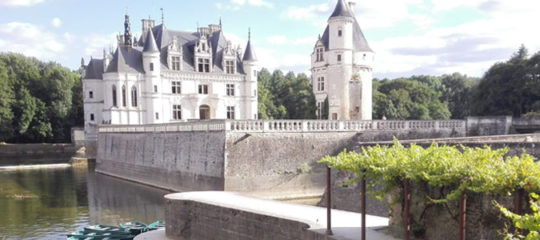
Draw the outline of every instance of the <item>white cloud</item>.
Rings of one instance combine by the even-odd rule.
[[[44,2],[44,0],[0,0],[0,6],[13,7],[27,7],[31,6]]]
[[[34,25],[33,24],[17,22],[12,22],[5,24],[0,24],[0,39],[4,39],[4,41],[0,42],[0,49],[4,49],[13,52],[21,53],[43,59],[49,60],[53,60],[65,50],[66,46],[54,33],[49,32]]]
[[[310,45],[315,44],[315,41],[313,37],[300,38],[294,39],[289,39],[287,36],[283,35],[278,35],[274,36],[270,36],[266,38],[266,40],[268,44],[277,46],[280,45],[288,45],[295,46]]]
[[[218,10],[224,10],[222,9],[228,10],[232,10],[236,11],[245,6],[253,6],[258,7],[273,8],[274,6],[272,3],[264,0],[230,0],[230,2],[228,3],[216,3],[215,5]]]
[[[329,12],[330,8],[329,4],[325,3],[321,4],[311,5],[307,7],[291,7],[287,10],[286,14],[289,18],[297,20],[313,20],[311,19],[317,18]]]
[[[62,21],[58,18],[54,18],[53,20],[52,18],[51,25],[57,28],[61,26],[62,25]]]

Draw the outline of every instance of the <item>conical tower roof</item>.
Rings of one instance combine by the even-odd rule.
[[[155,39],[151,30],[148,30],[147,35],[146,41],[145,41],[143,49],[143,52],[159,52]]]
[[[347,2],[344,0],[338,0],[337,4],[334,10],[334,11],[330,17],[330,18],[337,17],[353,17],[354,19],[354,14],[352,10],[349,6]]]
[[[257,59],[254,51],[251,45],[251,33],[249,30],[249,35],[247,44],[244,55],[243,60],[244,61],[256,61]]]

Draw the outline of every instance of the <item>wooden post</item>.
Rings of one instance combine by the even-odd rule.
[[[365,176],[366,175],[362,176],[361,185],[361,231],[361,240],[366,240],[366,204],[367,206],[366,197],[366,181]],[[363,171],[365,175],[365,170],[363,170]]]
[[[329,235],[333,235],[331,228],[331,170],[327,165],[327,185],[326,189],[327,203],[327,227],[326,234]]]
[[[404,191],[405,211],[405,235],[404,239],[407,240],[411,239],[410,238],[410,190],[409,181],[410,180],[406,179],[404,181]]]
[[[466,238],[466,195],[464,190],[461,194],[460,199],[460,240],[465,240]]]

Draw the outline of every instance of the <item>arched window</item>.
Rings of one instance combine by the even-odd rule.
[[[112,105],[115,107],[117,107],[117,90],[115,85],[113,85],[112,88]]]
[[[137,107],[137,90],[135,86],[133,86],[131,90],[131,104],[133,107]]]
[[[127,106],[127,102],[126,89],[125,85],[123,86],[122,87],[122,106],[125,107]]]

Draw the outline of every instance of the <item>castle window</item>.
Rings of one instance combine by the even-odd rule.
[[[338,31],[338,36],[341,37],[342,37],[342,31],[340,28]]]
[[[208,93],[208,85],[202,84],[200,86],[199,84],[198,90],[199,94],[203,94],[207,95]]]
[[[117,107],[117,90],[115,85],[113,85],[112,88],[112,105],[115,107]]]
[[[93,113],[91,114],[90,115],[90,121],[94,121],[95,118]]]
[[[131,90],[131,103],[132,107],[137,107],[137,89],[134,85]]]
[[[198,72],[210,72],[210,64],[209,59],[198,58]]]
[[[323,55],[324,51],[323,48],[317,48],[316,51],[316,60],[317,62],[324,61],[324,59]]]
[[[122,106],[125,107],[126,107],[127,103],[125,102],[127,102],[126,89],[125,85],[123,86],[122,87]]]
[[[149,64],[150,71],[154,71],[154,64],[152,63]]]
[[[173,119],[176,120],[181,120],[182,118],[181,105],[173,105]]]
[[[257,95],[257,90],[254,90],[253,92],[253,96],[256,97]]]
[[[234,90],[234,84],[226,84],[226,95],[229,96],[233,96],[235,95]]]
[[[338,54],[337,57],[337,61],[340,62],[342,61],[342,57],[341,54]]]
[[[89,91],[89,98],[92,99],[93,97],[93,91]]]
[[[158,91],[158,86],[156,85],[154,85],[154,93],[157,93]]]
[[[234,62],[233,60],[229,60],[225,62],[226,69],[226,73],[229,74],[233,74],[235,73]]]
[[[336,113],[332,113],[332,120],[338,120],[338,114]]]
[[[181,94],[181,82],[177,81],[174,81],[170,84],[172,84],[172,93],[175,94]]]
[[[227,106],[227,119],[235,119],[235,107],[233,106]]]
[[[180,57],[176,56],[173,56],[172,59],[172,70],[179,71],[180,69]]]
[[[159,120],[159,113],[157,112],[156,111],[155,116],[156,120]]]
[[[317,83],[317,90],[320,91],[324,91],[325,89],[325,82],[324,77],[319,77]]]

